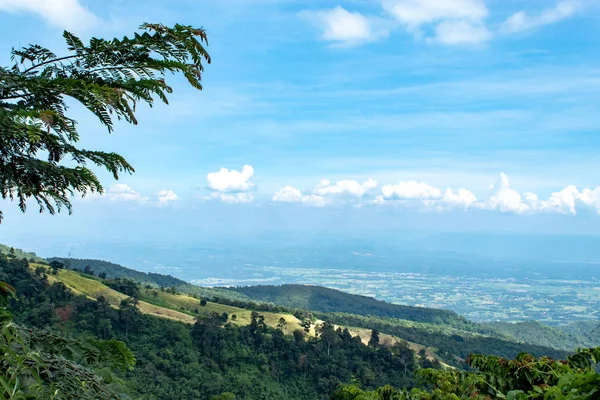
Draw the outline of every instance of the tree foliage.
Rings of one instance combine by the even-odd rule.
[[[80,137],[76,121],[67,115],[69,99],[80,103],[97,117],[110,133],[114,130],[114,118],[137,125],[136,110],[138,103],[154,104],[155,98],[168,104],[167,95],[173,91],[164,78],[167,73],[181,73],[193,88],[202,89],[201,80],[204,62],[210,63],[211,59],[204,46],[208,42],[205,30],[178,24],[171,28],[160,24],[145,23],[140,26],[142,33],[110,40],[93,38],[87,44],[67,30],[63,35],[68,48],[68,54],[58,55],[38,44],[12,50],[11,59],[15,63],[9,67],[0,67],[0,195],[5,199],[17,200],[20,210],[25,211],[28,199],[32,198],[37,202],[40,212],[46,210],[52,214],[64,208],[71,212],[70,196],[75,194],[102,193],[103,187],[94,172],[89,167],[90,163],[105,168],[118,180],[120,173],[131,173],[135,170],[121,155],[111,152],[92,150],[76,147]]]
[[[600,398],[600,375],[594,369],[600,358],[600,348],[580,349],[565,360],[557,361],[547,357],[536,358],[526,353],[521,353],[513,360],[487,355],[472,355],[467,362],[473,371],[422,369],[417,372],[423,387],[409,390],[387,386],[371,391],[362,389],[356,385],[343,386],[332,396],[332,400],[364,400],[369,399],[392,400],[452,400],[465,399],[548,400],[591,400]]]

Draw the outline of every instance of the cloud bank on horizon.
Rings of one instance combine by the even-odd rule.
[[[490,194],[485,198],[479,200],[471,190],[464,188],[437,188],[426,183],[409,180],[380,185],[373,178],[362,182],[346,179],[335,182],[323,179],[310,189],[304,190],[288,185],[276,191],[269,199],[266,194],[259,198],[258,204],[268,203],[272,206],[277,204],[300,205],[312,207],[322,207],[351,206],[355,207],[376,206],[395,206],[420,211],[442,212],[456,210],[485,210],[518,214],[553,213],[577,215],[578,213],[593,211],[600,216],[600,187],[579,189],[571,185],[553,193],[545,200],[540,199],[537,194],[530,192],[521,193],[512,188],[508,176],[501,172],[496,182],[488,188]],[[244,165],[241,171],[223,168],[215,172],[208,173],[206,189],[210,192],[207,196],[197,194],[196,199],[202,201],[218,201],[229,204],[247,204],[255,202],[253,177],[255,172],[252,166]],[[161,206],[166,206],[181,199],[173,190],[161,190],[154,196],[142,195],[125,184],[116,184],[109,188],[104,197],[93,195],[92,199],[101,199],[113,202],[130,202]]]

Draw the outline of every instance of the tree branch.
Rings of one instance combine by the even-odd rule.
[[[78,55],[69,55],[71,56],[66,56],[53,59],[42,62],[38,64],[33,65],[29,68],[23,71],[22,73],[25,74],[41,66],[69,59],[78,57]]]

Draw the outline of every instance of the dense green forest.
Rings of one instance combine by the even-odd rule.
[[[113,308],[104,300],[93,301],[83,296],[75,296],[60,282],[49,283],[49,277],[40,266],[33,272],[25,260],[0,258],[0,280],[14,286],[19,299],[10,301],[9,309],[18,323],[30,327],[55,332],[74,340],[93,338],[104,340],[120,339],[135,353],[136,365],[132,371],[112,371],[125,382],[121,390],[138,399],[173,399],[192,398],[207,399],[230,391],[245,399],[310,399],[327,398],[341,384],[356,380],[371,388],[389,383],[404,387],[414,384],[412,376],[418,365],[414,352],[407,345],[399,344],[391,348],[380,346],[375,340],[368,346],[350,335],[347,330],[335,329],[330,323],[320,327],[317,337],[310,337],[300,330],[288,337],[280,330],[267,327],[259,313],[254,314],[250,324],[241,327],[225,322],[221,316],[202,317],[192,326],[178,322],[147,316],[138,311],[135,298],[122,302],[118,309]]]
[[[171,276],[157,273],[149,273],[138,271],[124,267],[120,265],[106,261],[91,259],[61,258],[57,257],[52,257],[47,261],[57,261],[62,263],[66,268],[70,269],[83,271],[87,269],[97,275],[102,275],[108,278],[122,277],[133,279],[141,283],[167,287],[177,287],[187,285],[187,282]]]
[[[261,312],[253,311],[247,324],[232,323],[231,315],[214,313],[198,314],[195,323],[189,324],[143,314],[139,297],[152,301],[154,289],[146,283],[120,278],[97,277],[93,271],[80,272],[124,294],[118,307],[113,307],[102,295],[95,300],[76,294],[57,278],[62,267],[59,262],[44,266],[11,256],[0,256],[0,280],[14,287],[18,297],[8,300],[8,310],[25,338],[28,346],[45,351],[44,360],[54,359],[54,370],[65,371],[65,365],[79,372],[75,384],[59,374],[47,374],[18,381],[16,393],[21,397],[4,394],[4,398],[23,398],[37,390],[36,398],[45,398],[43,393],[56,392],[55,398],[75,398],[72,394],[84,382],[94,389],[78,398],[165,399],[193,398],[214,400],[237,399],[455,399],[467,394],[469,398],[501,397],[505,392],[516,398],[533,398],[541,393],[572,390],[585,396],[547,398],[594,398],[598,376],[591,367],[599,352],[577,354],[563,364],[518,353],[524,351],[566,359],[569,353],[460,330],[452,327],[390,318],[360,316],[343,313],[312,313],[324,321],[316,327],[314,336],[299,328],[286,335],[283,322],[276,328],[269,326]],[[408,342],[384,343],[379,337],[385,330],[405,339],[434,347],[449,360],[458,355],[465,358],[472,372],[444,368],[434,359],[427,357],[424,349],[417,355]],[[368,345],[341,326],[371,326]],[[503,365],[527,365],[535,374],[516,379],[513,371],[503,369]],[[473,352],[496,354],[507,358],[471,356]],[[127,345],[117,353],[104,343]],[[69,343],[63,348],[84,349],[79,351],[63,351],[54,343]],[[11,369],[0,363],[0,372],[7,376]],[[54,344],[49,348],[41,347],[40,342]]]
[[[567,335],[559,335],[550,340],[541,340],[545,331],[555,332],[555,328],[551,328],[540,324],[539,336],[533,334],[529,337],[518,337],[505,330],[495,328],[491,325],[474,323],[450,311],[405,306],[387,303],[363,296],[358,296],[327,288],[315,286],[289,285],[277,286],[257,286],[238,288],[234,291],[226,288],[200,288],[187,284],[176,287],[179,292],[201,297],[219,303],[252,310],[291,313],[302,319],[308,316],[316,317],[338,325],[372,329],[435,349],[435,353],[447,364],[464,367],[464,361],[470,353],[490,353],[504,357],[513,357],[520,351],[526,351],[537,356],[548,355],[558,358],[566,356],[568,351],[572,351],[579,347],[592,347],[600,344],[600,340],[589,340],[585,342],[571,341]],[[86,263],[62,259],[71,267],[86,265],[103,265],[102,269],[91,268],[91,272],[101,271],[112,277],[135,278],[137,272],[121,266],[96,260]],[[322,301],[320,309],[348,309],[350,304],[356,304],[351,313],[333,312],[319,312],[309,308],[300,308],[299,305],[307,304],[318,299]],[[258,301],[272,301],[272,293],[283,293],[282,288],[290,288],[288,306],[284,307],[271,302],[266,303]],[[448,323],[442,323],[438,317],[434,323],[417,321],[430,319],[432,315],[437,316],[442,315]],[[385,313],[404,316],[406,318],[397,318],[373,315]],[[238,290],[243,290],[242,298],[235,299]],[[266,295],[259,294],[264,288]],[[420,311],[425,312],[423,316],[418,315]],[[140,274],[144,278],[150,275]],[[144,300],[153,301],[152,297]],[[257,301],[246,300],[251,298]],[[140,282],[146,283],[146,279]]]
[[[422,324],[414,324],[395,319],[385,319],[377,317],[368,317],[343,313],[329,313],[325,315],[315,313],[318,317],[326,319],[332,323],[352,326],[367,327],[402,338],[406,340],[435,348],[437,354],[449,364],[464,367],[463,362],[471,353],[490,354],[511,358],[523,351],[539,356],[547,355],[556,358],[562,358],[569,354],[567,351],[491,336],[455,330],[450,327]]]
[[[333,289],[316,286],[286,284],[279,286],[266,285],[237,287],[232,290],[242,293],[252,299],[258,301],[268,302],[288,307],[325,312],[342,312],[363,315],[369,315],[402,319],[413,321],[464,327],[472,324],[464,318],[451,311],[427,308],[406,306],[388,303],[364,296],[352,295]]]
[[[526,321],[528,322],[510,323],[496,322],[485,324],[495,330],[520,341],[559,349],[572,350],[576,348],[591,347],[600,345],[600,321],[579,322],[560,326],[553,327],[547,326],[535,321]]]

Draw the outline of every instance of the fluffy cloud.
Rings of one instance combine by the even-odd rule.
[[[397,200],[416,199],[423,200],[436,199],[441,197],[441,192],[439,189],[424,183],[413,181],[402,181],[397,184],[391,185],[393,184],[384,185],[381,189],[384,200]]]
[[[489,197],[485,203],[483,203],[483,208],[505,212],[524,213],[531,210],[529,204],[522,201],[521,195],[510,187],[510,183],[508,178],[505,173],[501,173],[499,178],[495,184],[491,187],[492,191]]]
[[[296,188],[290,186],[286,186],[275,193],[273,197],[272,196],[272,201],[277,203],[298,204],[304,204],[309,206],[318,207],[324,207],[327,203],[325,198],[322,196],[311,194],[304,194]]]
[[[507,33],[511,33],[534,29],[538,27],[558,22],[573,15],[583,7],[583,2],[572,0],[565,0],[557,3],[554,7],[544,10],[537,15],[531,15],[524,11],[520,11],[512,15],[503,22],[501,30]]]
[[[254,174],[254,170],[252,166],[248,165],[244,165],[241,172],[234,170],[229,170],[225,168],[221,168],[219,171],[207,174],[208,188],[217,192],[226,193],[246,192],[252,189],[254,185],[251,179]]]
[[[107,201],[115,203],[136,203],[151,206],[155,206],[164,207],[175,201],[180,200],[176,193],[171,190],[161,190],[156,193],[156,195],[150,196],[141,194],[128,185],[126,184],[114,184],[107,189],[103,195],[96,193],[86,196],[85,201]]]
[[[73,30],[77,31],[86,29],[98,23],[99,19],[87,8],[80,3],[79,0],[0,0],[0,11],[15,13],[25,12],[37,14],[51,24],[62,29]]]
[[[425,183],[413,181],[403,181],[397,184],[382,186],[380,194],[365,202],[365,204],[378,205],[398,205],[410,207],[419,206],[426,209],[442,211],[457,209],[473,209],[497,211],[502,213],[529,214],[543,212],[548,213],[577,214],[578,212],[592,210],[600,215],[600,188],[579,190],[574,186],[568,186],[560,191],[552,193],[547,200],[541,200],[537,194],[529,192],[521,193],[511,187],[509,179],[506,174],[501,173],[495,184],[491,185],[489,195],[485,200],[479,201],[475,195],[469,190],[462,188],[455,191],[449,188],[444,191]]]
[[[115,184],[110,187],[105,193],[106,198],[114,202],[138,202],[142,203],[149,200],[149,196],[143,196],[129,186],[125,184]]]
[[[253,167],[249,165],[244,165],[241,171],[233,170],[222,168],[218,172],[207,173],[207,188],[213,192],[206,198],[219,200],[225,203],[234,204],[239,204],[250,203],[255,199],[251,192],[254,187],[252,180],[254,173]]]
[[[477,198],[471,191],[461,188],[455,193],[450,189],[446,189],[442,198],[442,201],[446,207],[443,208],[462,208],[467,209],[471,207],[477,203]]]
[[[349,45],[353,45],[374,40],[380,37],[387,35],[387,31],[376,28],[373,20],[357,12],[350,12],[340,6],[338,6],[332,9],[316,11],[306,11],[299,13],[299,17],[310,21],[323,31],[322,36],[322,40]]]
[[[467,21],[458,20],[460,21],[445,21],[438,24],[435,28],[435,36],[428,41],[433,41],[448,45],[473,44],[477,44],[491,39],[492,34],[483,24],[473,24]]]
[[[176,201],[180,199],[173,191],[169,190],[162,190],[158,192],[157,197],[157,201],[159,206],[165,206],[174,201]]]
[[[348,200],[356,200],[362,198],[368,194],[368,192],[377,187],[377,182],[372,179],[369,179],[361,183],[355,180],[341,180],[335,183],[323,179],[310,191],[303,193],[298,189],[291,186],[287,186],[276,192],[272,198],[273,201],[279,203],[303,204],[315,207],[322,207],[326,205],[345,203]]]
[[[433,29],[434,35],[427,37],[427,41],[451,45],[483,43],[493,37],[485,24],[485,19],[488,15],[488,9],[483,0],[387,0],[383,3],[385,9],[411,33],[418,37],[423,36],[426,29]]]
[[[552,193],[549,199],[541,203],[541,209],[562,213],[575,215],[580,211],[591,210],[599,214],[600,214],[600,186],[593,189],[584,188],[584,189],[580,191],[574,186],[567,186],[567,187],[558,192]]]
[[[373,189],[377,186],[377,182],[373,179],[369,179],[361,184],[355,180],[341,180],[334,184],[333,184],[328,180],[321,180],[318,185],[314,188],[312,192],[317,195],[324,196],[340,196],[363,197],[369,190]]]

